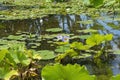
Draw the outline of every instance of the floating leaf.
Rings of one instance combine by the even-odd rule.
[[[120,50],[114,50],[113,53],[116,54],[120,54]]]
[[[91,20],[86,20],[84,21],[77,21],[77,23],[84,24],[93,24],[93,21]]]
[[[77,32],[81,32],[86,33],[92,32],[93,33],[98,32],[98,30],[92,29],[87,29],[83,30],[77,30]]]
[[[106,41],[111,41],[113,37],[113,34],[106,34],[104,37]]]
[[[53,51],[45,50],[40,50],[42,51],[37,51],[37,53],[39,53],[41,57],[41,59],[45,60],[50,59],[56,58],[55,57],[55,55]]]
[[[101,44],[104,40],[104,36],[99,34],[95,34],[97,35],[93,35],[86,40],[86,44],[89,45],[91,45],[92,46]]]
[[[82,39],[86,39],[90,37],[92,35],[80,35],[80,37],[78,38]]]
[[[87,53],[83,54],[77,56],[72,57],[76,59],[86,58],[91,56],[91,54]]]
[[[22,39],[22,36],[18,36],[10,35],[7,37],[9,39],[18,40]]]
[[[41,73],[42,77],[42,80],[95,80],[95,77],[90,75],[89,74],[85,67],[84,66],[80,66],[77,64],[73,65],[69,64],[65,66],[64,66],[60,64],[54,64],[54,66],[50,66],[50,65],[45,66],[42,70],[42,75]]]
[[[83,45],[83,43],[79,42],[74,42],[69,46],[72,48],[80,50],[86,50],[90,48],[90,46],[88,45]]]
[[[51,28],[46,30],[48,32],[61,32],[63,30],[60,28]]]
[[[55,48],[55,52],[64,53],[65,51],[70,49],[70,47],[66,46],[58,46],[56,50]]]

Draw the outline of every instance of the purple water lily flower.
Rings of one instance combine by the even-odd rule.
[[[60,40],[64,42],[69,42],[70,37],[67,35],[60,35],[60,33],[57,37],[58,42]]]

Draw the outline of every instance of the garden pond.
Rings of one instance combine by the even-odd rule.
[[[61,54],[65,52],[66,50],[71,49],[66,45],[58,46],[59,43],[55,43],[58,41],[63,42],[66,40],[69,40],[69,43],[75,42],[75,41],[79,42],[79,41],[84,43],[86,38],[87,38],[92,34],[98,33],[103,34],[113,34],[113,39],[108,43],[110,44],[105,45],[109,53],[109,58],[110,59],[101,61],[98,63],[94,63],[92,57],[88,54],[85,55],[80,57],[81,58],[77,59],[76,58],[69,61],[69,59],[65,60],[64,60],[60,63],[65,64],[70,63],[72,64],[77,63],[81,65],[85,65],[90,73],[91,74],[97,75],[98,79],[96,80],[107,80],[113,75],[115,75],[120,74],[120,16],[119,14],[115,14],[101,13],[99,17],[92,18],[86,14],[74,15],[49,15],[42,18],[35,19],[15,20],[0,20],[0,49],[7,48],[8,44],[12,41],[14,42],[15,41],[25,44],[27,49],[34,50],[37,52],[42,52],[41,56],[43,57],[41,62],[39,62],[43,65],[47,64],[48,62],[52,63],[54,62],[53,60],[57,54]]]

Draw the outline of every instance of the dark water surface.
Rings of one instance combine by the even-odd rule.
[[[114,50],[119,50],[120,48],[120,15],[109,15],[106,13],[101,13],[101,17],[95,18],[94,19],[89,16],[85,15],[87,14],[75,15],[50,15],[41,19],[37,19],[33,20],[29,19],[30,20],[18,20],[4,21],[0,21],[0,38],[6,37],[10,35],[16,35],[16,32],[20,31],[21,32],[26,32],[30,33],[35,34],[36,37],[38,37],[42,35],[49,34],[53,34],[51,33],[46,32],[46,29],[51,28],[55,28],[59,27],[63,29],[62,33],[70,34],[73,33],[77,35],[81,35],[81,34],[76,32],[76,30],[91,29],[97,29],[100,34],[108,34],[110,33],[114,35],[114,37],[112,41],[111,41],[109,46],[108,47],[112,48]],[[120,74],[120,55],[116,55],[116,57],[112,58],[108,61],[107,62],[103,62],[99,63],[99,65],[94,64],[90,63],[84,63],[87,67],[91,74],[96,74],[98,76],[98,80],[109,80],[108,78],[112,76],[113,75]],[[53,50],[54,48],[55,47],[50,47],[48,43],[47,45],[47,40],[43,40],[45,41],[41,41],[41,46],[36,49],[46,50],[44,49]],[[86,21],[88,20],[92,20],[93,22],[94,23],[84,24],[78,24],[77,21]],[[90,32],[89,34],[91,34]]]

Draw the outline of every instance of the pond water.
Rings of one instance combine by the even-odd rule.
[[[54,41],[58,35],[65,34],[69,34],[74,35],[71,37],[76,36],[89,35],[93,33],[91,32],[84,32],[86,31],[79,32],[76,30],[94,29],[98,30],[98,33],[103,34],[108,34],[110,33],[114,35],[114,37],[113,39],[108,46],[108,49],[117,50],[119,50],[120,48],[120,15],[112,15],[105,13],[101,13],[101,16],[96,18],[92,18],[89,16],[85,14],[77,15],[50,15],[40,19],[36,19],[18,20],[13,20],[7,21],[1,20],[0,23],[0,38],[9,40],[7,37],[10,35],[24,35],[25,37],[25,39],[19,40],[17,41],[25,41],[26,45],[26,47],[29,49],[42,50],[55,50],[56,46],[53,45],[52,47],[51,42],[55,42]],[[112,55],[110,60],[105,62],[100,62],[99,65],[91,63],[90,61],[86,62],[82,61],[78,61],[77,63],[86,65],[90,73],[98,76],[98,80],[109,80],[109,76],[110,77],[113,75],[120,74],[120,55],[116,55],[114,56]],[[53,32],[49,32],[45,30],[49,29],[51,28],[61,28],[62,30],[63,31]],[[31,41],[33,43],[40,43],[40,45],[36,47],[34,46],[36,45],[30,45]],[[28,36],[27,35],[31,36],[34,35],[34,40],[32,37],[32,40],[27,39]],[[77,39],[73,39],[70,41],[82,41],[82,39],[76,38]],[[43,38],[41,41],[38,40],[40,36],[45,37],[46,39]],[[46,37],[52,36],[50,35],[54,35],[54,36],[53,38],[48,38]],[[55,35],[53,34],[57,34]]]

